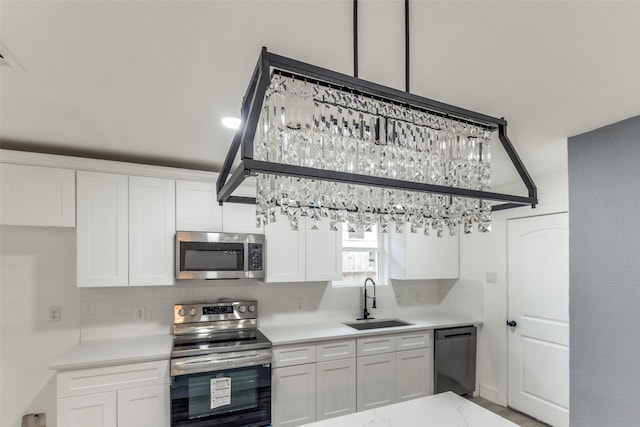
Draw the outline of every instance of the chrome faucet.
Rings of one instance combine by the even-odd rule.
[[[375,319],[369,316],[369,313],[367,309],[367,300],[368,298],[372,299],[372,308],[376,308],[376,297],[375,282],[369,277],[364,280],[363,303],[363,317],[356,320]],[[373,284],[374,296],[370,298],[367,294],[366,286],[369,281]]]

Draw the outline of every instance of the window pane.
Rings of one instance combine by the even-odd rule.
[[[363,230],[359,230],[355,232],[349,232],[347,228],[347,224],[343,222],[343,248],[378,248],[378,234],[376,225],[373,226],[372,231],[368,232]]]
[[[367,277],[371,277],[374,281],[378,281],[378,255],[377,251],[343,251],[343,276],[342,281],[357,282],[363,282]]]

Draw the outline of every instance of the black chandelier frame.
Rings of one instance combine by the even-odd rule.
[[[262,173],[393,189],[463,197],[502,202],[492,206],[492,212],[529,205],[534,209],[538,202],[536,186],[507,135],[507,122],[502,118],[497,118],[378,84],[272,53],[263,47],[243,100],[241,110],[241,124],[234,136],[217,182],[217,198],[220,203],[235,203],[256,204],[256,198],[250,197],[233,196],[234,192],[242,182],[250,176]],[[363,95],[447,118],[470,123],[492,131],[497,131],[499,140],[528,191],[528,196],[522,196],[438,185],[299,166],[254,159],[254,140],[266,91],[274,73],[290,76],[359,95]],[[232,174],[231,170],[240,150],[240,161]]]

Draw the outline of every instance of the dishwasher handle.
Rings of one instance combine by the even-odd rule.
[[[464,327],[459,327],[440,329],[435,330],[435,340],[443,340],[458,337],[473,337],[477,336],[477,330],[475,326],[462,326]]]

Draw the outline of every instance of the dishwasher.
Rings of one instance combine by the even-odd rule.
[[[459,395],[471,395],[475,390],[476,368],[476,348],[477,330],[475,326],[435,329],[435,393],[451,391]]]

